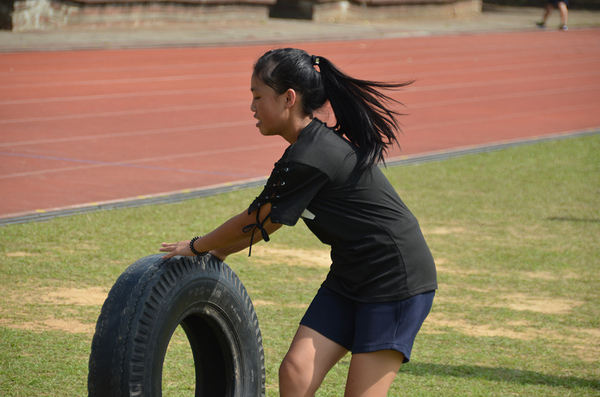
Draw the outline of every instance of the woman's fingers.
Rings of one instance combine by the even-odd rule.
[[[160,252],[166,252],[168,253],[161,258],[163,259],[168,259],[176,255],[194,256],[189,247],[189,241],[181,241],[176,243],[162,243],[159,249]]]
[[[177,244],[167,243],[162,243],[160,248],[159,251],[162,252],[169,252],[161,258],[165,260],[170,258],[176,255],[175,250],[177,246]]]
[[[162,243],[160,248],[159,251],[164,252],[170,252],[176,249],[177,245],[178,244],[168,243]]]
[[[171,258],[177,255],[179,255],[174,252],[171,252],[161,257],[162,259],[166,260]]]

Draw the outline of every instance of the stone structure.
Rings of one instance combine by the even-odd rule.
[[[318,21],[370,20],[380,20],[422,16],[433,17],[454,17],[482,13],[482,0],[357,0],[353,1],[325,0],[278,0],[275,6],[271,7],[271,17],[308,19]]]
[[[173,23],[193,23],[215,21],[240,20],[263,20],[268,18],[269,6],[274,5],[276,0],[220,0],[162,1],[150,2],[131,0],[80,0],[76,2],[59,0],[17,0],[14,4],[14,9],[12,17],[12,31],[47,30],[76,27],[96,28],[101,27],[129,27],[148,26]]]
[[[124,26],[128,27],[149,26],[173,23],[191,23],[234,20],[264,20],[270,17],[304,19],[319,21],[370,20],[393,19],[405,17],[423,16],[434,17],[452,17],[480,13],[482,8],[482,0],[301,0],[165,0],[152,2],[140,0],[15,0],[12,15],[12,31],[46,30],[83,27],[87,28]]]

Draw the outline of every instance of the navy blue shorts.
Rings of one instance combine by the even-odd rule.
[[[434,299],[435,291],[420,294],[405,300],[399,301],[375,303],[363,303],[354,301],[339,294],[325,287],[321,287],[300,323],[314,330],[329,339],[337,343],[353,353],[366,353],[384,350],[395,350],[404,354],[404,362],[408,363],[415,338],[430,310]]]
[[[555,6],[553,7],[558,7],[558,3],[561,2],[565,3],[565,5],[569,6],[569,0],[551,0],[547,3],[553,4]]]

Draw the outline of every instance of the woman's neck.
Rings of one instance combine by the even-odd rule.
[[[312,116],[305,116],[307,117],[296,118],[293,120],[287,133],[282,135],[283,138],[291,144],[295,143],[298,139],[299,135],[304,128],[309,125],[313,118]]]

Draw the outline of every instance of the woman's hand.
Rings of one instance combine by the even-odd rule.
[[[159,252],[165,252],[169,253],[165,255],[161,259],[168,259],[172,257],[177,255],[186,256],[195,256],[195,254],[191,251],[190,246],[190,240],[185,241],[180,241],[176,243],[162,243]]]

